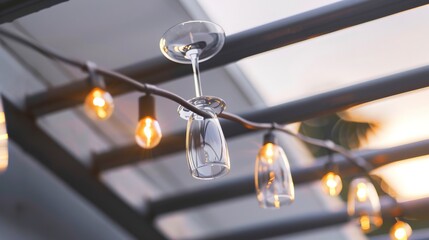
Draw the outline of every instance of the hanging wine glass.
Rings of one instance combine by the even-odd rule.
[[[212,118],[205,118],[196,114],[181,106],[178,107],[178,113],[183,119],[188,120],[186,139],[186,154],[188,163],[192,176],[198,179],[208,180],[222,176],[228,173],[230,169],[230,161],[226,143],[217,115],[225,109],[225,103],[221,98],[210,96],[203,96],[200,79],[199,63],[208,60],[219,52],[223,46],[225,39],[225,35],[223,29],[216,24],[205,21],[189,21],[177,25],[169,29],[163,36],[160,41],[160,48],[165,57],[177,63],[192,64],[196,97],[187,101],[210,115]]]

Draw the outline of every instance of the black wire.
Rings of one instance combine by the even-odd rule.
[[[224,112],[219,114],[219,117],[239,123],[245,127],[252,130],[271,130],[275,129],[297,138],[304,142],[329,149],[342,155],[354,165],[364,171],[371,181],[373,180],[369,173],[372,169],[372,166],[364,159],[360,157],[354,156],[347,149],[335,144],[331,141],[312,138],[299,133],[295,133],[285,128],[285,126],[274,123],[259,123],[253,122],[231,113]],[[138,90],[149,94],[149,93],[167,98],[181,105],[191,111],[203,117],[209,118],[213,117],[210,114],[194,106],[181,97],[173,93],[150,84],[142,83],[129,77],[117,72],[99,67],[97,66],[94,70],[99,74],[124,82],[132,86]],[[87,62],[77,60],[65,57],[55,52],[23,38],[15,34],[3,29],[0,29],[0,35],[6,37],[30,48],[51,59],[55,59],[80,69],[83,71],[87,72]]]

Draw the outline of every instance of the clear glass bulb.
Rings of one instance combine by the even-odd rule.
[[[227,145],[218,119],[210,107],[202,108],[213,117],[211,118],[204,118],[196,114],[192,114],[188,120],[186,139],[186,154],[187,160],[192,176],[197,179],[208,180],[222,176],[228,173],[230,169],[230,160]]]
[[[342,182],[341,177],[337,174],[333,172],[328,172],[328,173],[324,175],[321,181],[322,185],[322,188],[324,191],[325,192],[331,196],[337,196],[341,193],[342,187]]]
[[[256,159],[255,170],[255,184],[257,197],[260,207],[265,208],[278,208],[283,205],[292,203],[294,200],[294,187],[291,175],[290,168],[286,155],[282,148],[275,144],[271,143],[266,143],[260,150]]]
[[[110,93],[105,91],[101,88],[95,87],[87,96],[84,103],[86,114],[92,118],[93,118],[101,120],[105,120],[109,118],[112,114],[114,109],[114,105],[113,98]]]
[[[409,238],[412,234],[412,230],[411,226],[407,223],[402,221],[397,221],[392,227],[390,230],[390,238],[393,240],[408,240]]]
[[[350,185],[348,197],[347,207],[349,215],[357,217],[360,226],[363,232],[367,233],[373,231],[381,226],[383,221],[381,215],[381,209],[379,197],[373,184],[366,178],[357,178],[352,181]]]
[[[160,126],[157,120],[153,118],[148,116],[141,119],[138,124],[135,133],[135,137],[137,144],[143,148],[147,149],[151,149],[157,146],[161,140],[162,136],[162,134]]]
[[[8,157],[9,159],[8,150],[8,135],[6,127],[6,122],[5,115],[2,108],[3,108],[1,102],[0,103],[0,173],[6,171],[8,166]]]

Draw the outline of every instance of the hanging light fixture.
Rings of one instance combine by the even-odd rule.
[[[325,169],[327,170],[327,173],[322,177],[321,182],[322,188],[324,192],[331,196],[337,196],[341,193],[343,185],[342,184],[342,180],[338,173],[338,167],[335,163],[334,165],[332,153],[329,149],[328,161],[327,161]]]
[[[271,131],[264,135],[264,140],[263,145],[257,156],[255,166],[255,185],[257,197],[260,207],[265,208],[278,208],[286,204],[291,204],[294,200],[294,187],[290,170],[290,167],[285,153],[281,147],[277,145],[275,136]]]
[[[353,180],[350,184],[348,196],[347,209],[349,215],[358,218],[358,222],[363,232],[367,233],[372,231],[378,228],[382,225],[383,221],[381,215],[381,210],[380,201],[378,195],[374,186],[367,178],[358,178]]]
[[[187,101],[205,112],[211,117],[204,117],[196,114],[179,105],[178,112],[183,119],[188,120],[186,135],[186,152],[187,160],[192,176],[197,179],[210,180],[227,174],[230,170],[230,161],[226,141],[217,116],[225,109],[225,102],[221,99],[217,97],[207,96],[203,96],[200,78],[199,63],[208,60],[219,52],[223,46],[225,39],[225,34],[222,28],[216,24],[205,21],[191,21],[179,24],[169,29],[163,36],[160,41],[160,48],[165,57],[177,63],[192,64],[196,97]]]
[[[331,172],[326,173],[321,180],[322,187],[323,191],[330,195],[331,196],[337,196],[341,193],[342,187],[342,181],[340,176],[334,172],[333,171],[329,171]]]
[[[9,154],[8,151],[8,135],[6,125],[6,119],[5,114],[3,108],[3,104],[1,100],[0,101],[0,173],[6,171],[8,167]]]
[[[146,95],[139,98],[139,121],[135,131],[135,138],[138,145],[145,149],[151,149],[157,146],[161,140],[162,134],[160,126],[155,116],[155,100],[153,96],[149,95]]]
[[[113,98],[110,93],[105,90],[105,84],[103,79],[100,75],[96,73],[95,68],[96,70],[96,65],[92,62],[87,62],[87,68],[89,75],[89,79],[91,84],[93,88],[89,93],[85,99],[84,107],[86,112],[89,117],[99,120],[107,120],[112,114],[114,109],[114,105]]]
[[[409,238],[412,234],[412,230],[411,226],[407,223],[403,221],[397,220],[390,230],[390,238],[393,240],[408,240]]]

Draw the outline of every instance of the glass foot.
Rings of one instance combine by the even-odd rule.
[[[214,23],[206,21],[189,21],[187,22],[181,23],[169,29],[162,37],[160,41],[160,48],[162,53],[170,60],[178,63],[191,64],[191,61],[189,57],[186,53],[190,50],[194,49],[198,49],[199,63],[208,60],[219,52],[223,46],[225,41],[225,34],[223,29],[218,25]]]

